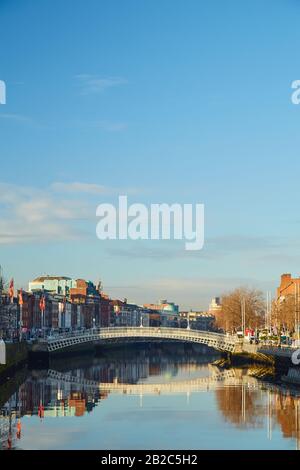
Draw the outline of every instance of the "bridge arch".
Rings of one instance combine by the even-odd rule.
[[[190,343],[204,344],[217,350],[227,352],[234,352],[238,341],[236,337],[205,331],[177,328],[155,327],[115,327],[111,328],[105,328],[74,332],[60,335],[57,338],[49,337],[44,342],[48,351],[53,352],[63,350],[70,347],[86,343],[98,343],[103,344],[111,342],[124,342],[133,341],[137,342],[160,341],[169,340]]]

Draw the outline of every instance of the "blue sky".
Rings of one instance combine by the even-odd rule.
[[[204,1],[72,0],[0,0],[0,77],[7,85],[7,104],[0,106],[0,261],[7,278],[14,276],[17,284],[26,288],[28,280],[42,273],[61,274],[103,281],[105,289],[112,295],[140,302],[168,298],[187,308],[205,308],[211,296],[219,295],[237,285],[250,285],[273,290],[282,271],[299,275],[300,253],[299,175],[300,171],[300,107],[291,103],[291,82],[300,78],[300,4],[298,0]],[[100,202],[115,202],[119,194],[128,194],[129,202],[205,203],[205,247],[200,253],[185,253],[182,242],[98,241],[95,235],[95,208]]]

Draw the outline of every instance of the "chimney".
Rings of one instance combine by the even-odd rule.
[[[290,284],[291,280],[291,275],[290,273],[286,273],[281,275],[281,288],[283,288],[289,284]]]

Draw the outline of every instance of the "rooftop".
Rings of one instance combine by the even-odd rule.
[[[38,277],[31,282],[44,282],[46,280],[71,280],[71,278],[64,276],[52,276],[46,275],[48,276],[42,276]]]

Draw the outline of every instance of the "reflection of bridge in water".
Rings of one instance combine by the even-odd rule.
[[[101,392],[110,392],[135,395],[183,393],[188,393],[214,390],[228,386],[235,387],[243,385],[253,388],[258,388],[257,384],[257,380],[251,377],[237,377],[234,369],[218,372],[214,372],[211,376],[178,381],[174,380],[167,383],[154,383],[144,382],[133,384],[121,383],[116,380],[111,383],[106,383],[89,380],[77,377],[68,373],[64,373],[49,369],[48,372],[48,379],[78,385],[82,390],[87,389],[99,390]]]
[[[10,435],[13,447],[16,443],[17,427],[18,420],[24,416],[39,415],[39,406],[42,402],[44,408],[43,417],[48,418],[81,416],[85,413],[89,412],[110,394],[136,395],[140,397],[140,406],[144,406],[143,396],[150,395],[186,394],[188,405],[191,393],[210,392],[215,392],[217,403],[226,420],[239,427],[256,426],[263,427],[267,424],[268,439],[272,439],[272,433],[275,423],[279,423],[286,436],[295,438],[297,447],[300,443],[299,422],[300,391],[295,390],[295,395],[287,388],[266,382],[262,382],[250,374],[256,374],[264,369],[259,367],[245,370],[239,369],[220,370],[216,365],[209,365],[209,376],[180,380],[172,379],[166,383],[157,383],[159,379],[153,376],[138,378],[136,383],[122,383],[116,379],[109,382],[99,381],[98,377],[94,380],[87,378],[75,369],[62,372],[52,369],[41,371],[33,371],[31,378],[22,385],[19,392],[13,395],[2,409],[0,416],[0,448],[7,448]]]

